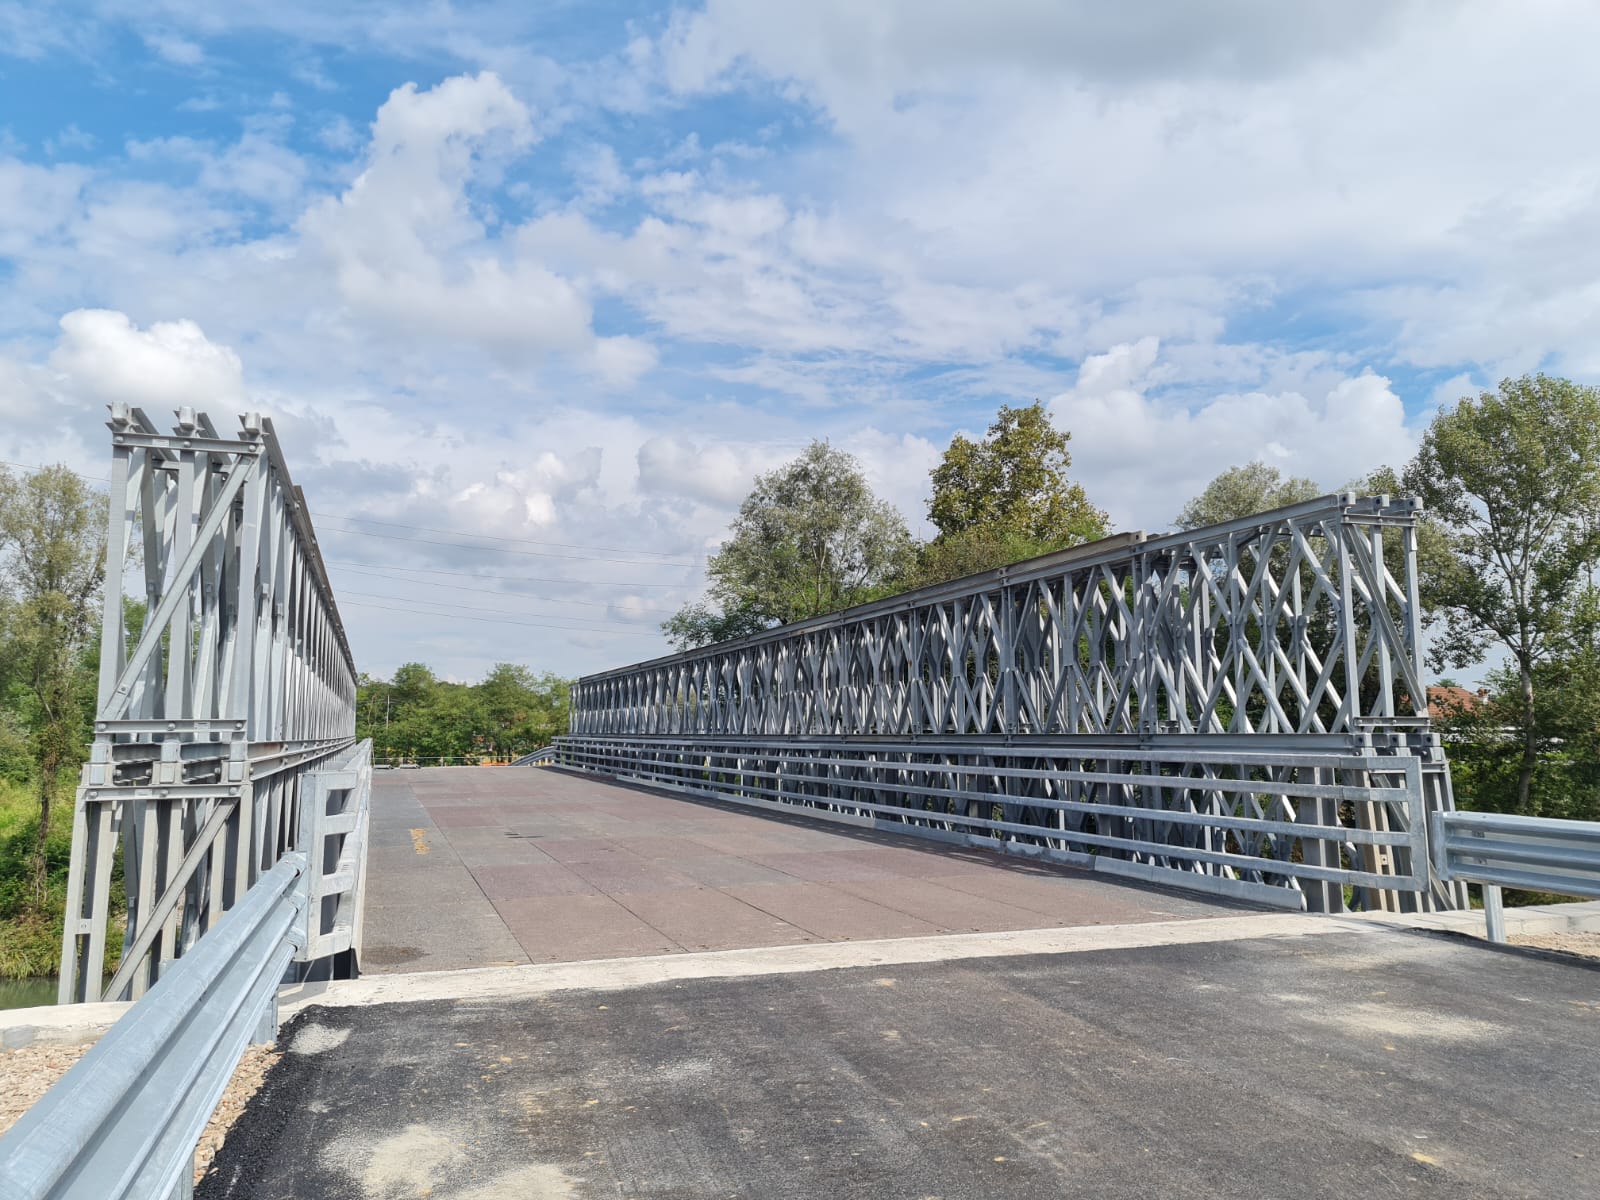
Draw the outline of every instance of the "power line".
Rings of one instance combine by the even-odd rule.
[[[393,528],[454,535],[461,535],[490,540],[577,550],[588,550],[611,554],[641,554],[663,559],[676,559],[676,565],[696,565],[700,559],[652,551],[636,549],[550,542],[537,539],[519,538],[468,532],[463,530],[416,525],[379,520],[374,518],[313,512],[312,517],[378,525]]]
[[[387,594],[342,590],[339,595],[364,596],[372,599],[395,600],[405,600],[410,603],[425,604],[440,608],[515,616],[524,614],[497,608],[457,604],[445,601],[435,601],[423,598],[412,600]],[[587,618],[575,617],[570,618],[560,614],[549,614],[530,612],[524,615],[549,617],[559,620],[582,623],[586,625],[599,625],[606,628],[640,627],[634,623],[617,621],[603,622]]]
[[[612,603],[580,600],[526,593],[504,592],[499,591],[487,593],[480,587],[417,579],[406,581],[414,585],[468,592],[479,596],[487,594],[520,600],[525,599],[551,603],[585,607],[610,609],[620,607]],[[391,575],[382,574],[377,570],[367,570],[342,563],[336,563],[341,571],[394,582],[403,582]],[[634,611],[670,615],[675,610],[640,606],[629,611]],[[502,577],[473,575],[465,573],[450,573],[477,579],[497,579]],[[402,571],[423,569],[391,568]],[[503,577],[509,580],[515,580],[519,577]]]
[[[351,529],[330,529],[325,532],[380,538],[412,544],[439,545],[458,549],[578,561],[603,562],[631,565],[662,566],[690,566],[692,563],[664,563],[656,561],[616,558],[602,558],[591,555],[570,555],[495,546],[481,546],[465,543],[426,538],[406,537],[396,534],[387,534],[371,530]]]
[[[663,583],[634,581],[569,579],[545,577],[506,576],[483,573],[408,566],[368,563],[352,563],[347,560],[324,558],[325,563],[349,567],[380,567],[384,569],[412,573],[440,574],[466,578],[492,580],[503,582],[524,582],[570,584],[586,586],[636,588],[675,588],[686,586],[678,583]]]
[[[609,629],[593,629],[554,625],[500,618],[438,613],[408,608],[396,608],[363,601],[348,601],[348,606],[392,612],[415,616],[447,617],[452,620],[466,620],[558,630],[567,632],[617,636],[630,634],[634,631],[619,628]],[[341,608],[347,604],[341,601]]]
[[[445,546],[453,548],[578,561],[616,563],[621,565],[670,566],[696,566],[699,560],[684,559],[674,562],[602,557],[591,555],[566,555],[491,546],[478,546],[467,543],[408,537],[369,530],[333,528],[324,532],[380,538],[403,542]],[[542,577],[519,577],[530,582],[553,583],[568,583],[591,586],[618,587],[680,587],[684,584],[635,581],[577,580]],[[469,572],[437,571],[433,573],[508,581],[518,577],[493,576]],[[1,464],[36,474],[48,468],[0,460]],[[319,514],[322,519],[364,521],[368,518],[342,517],[330,514]],[[80,478],[94,482],[110,483],[109,479],[72,472]],[[374,521],[399,528],[429,529],[425,527]],[[493,538],[497,535],[464,534],[469,537]],[[618,553],[654,553],[647,551],[618,551]],[[420,570],[425,568],[393,568]],[[557,543],[537,543],[541,544],[562,545]]]

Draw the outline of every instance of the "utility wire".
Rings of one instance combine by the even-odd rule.
[[[530,600],[583,607],[611,609],[619,606],[609,602],[588,601],[526,593],[495,591],[486,593],[483,588],[466,585],[432,581],[423,579],[402,580],[390,575],[382,574],[377,570],[367,570],[341,563],[335,563],[341,571],[393,582],[408,582],[415,585],[466,592],[481,596],[490,595],[513,600]],[[674,610],[640,606],[629,610],[670,616]],[[478,579],[501,579],[516,580],[520,577],[505,577],[470,575],[466,573],[452,573]],[[422,568],[392,568],[399,571],[418,570]]]
[[[567,560],[653,566],[691,566],[687,562],[680,564],[646,560],[615,558],[602,558],[591,555],[571,555],[520,549],[509,547],[473,545],[468,543],[405,536],[360,529],[338,529],[328,530],[324,527],[324,532],[379,538],[413,544],[425,544],[477,551]]]
[[[383,538],[389,540],[443,546],[460,549],[579,561],[651,566],[697,566],[700,560],[677,557],[669,562],[666,558],[634,559],[581,554],[569,555],[424,538],[406,537],[369,530],[336,528],[324,529],[326,533]],[[493,540],[515,541],[577,549],[584,548],[560,543],[534,542],[530,539],[517,539],[385,522],[364,518],[322,513],[314,515],[321,519],[380,524],[396,528],[438,532],[457,532],[462,536]],[[672,587],[684,585],[639,582],[536,579],[532,582],[592,584],[598,586],[653,587]],[[36,474],[48,468],[0,460],[0,464]],[[590,547],[608,554],[656,554],[651,551]],[[110,479],[72,472],[80,478],[92,482],[110,483]],[[450,572],[482,578],[492,578],[465,572]]]
[[[548,617],[558,620],[600,625],[607,628],[631,627],[647,628],[636,623],[620,621],[598,621],[594,619],[536,612],[525,613],[490,607],[457,604],[446,601],[435,601],[423,598],[396,597],[391,594],[341,590],[340,596],[350,595],[378,599],[430,605],[441,608],[513,616],[529,616]]]
[[[683,584],[634,581],[568,579],[545,577],[507,576],[482,573],[396,565],[374,564],[368,562],[352,563],[347,560],[324,558],[325,563],[349,567],[368,567],[379,566],[384,569],[413,573],[441,574],[465,578],[513,582],[553,583],[615,588],[674,588],[687,586]]]
[[[634,631],[620,628],[606,629],[575,628],[571,626],[552,625],[504,618],[480,617],[463,614],[445,614],[410,608],[398,608],[361,601],[341,602],[341,608],[348,606],[392,612],[415,616],[446,617],[451,620],[466,620],[558,630],[565,632],[616,636],[623,635],[634,635]],[[648,632],[641,629],[638,633]]]
[[[378,525],[393,528],[471,537],[489,540],[576,550],[586,550],[617,554],[640,554],[675,560],[678,565],[696,565],[700,559],[655,551],[551,542],[535,539],[519,538],[467,532],[459,529],[440,528],[378,520],[374,518],[323,513],[312,511],[312,517]]]

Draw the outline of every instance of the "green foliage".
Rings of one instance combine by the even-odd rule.
[[[1301,477],[1286,477],[1276,468],[1256,460],[1224,471],[1211,481],[1200,495],[1191,500],[1176,517],[1177,528],[1187,530],[1230,521],[1321,496],[1325,493],[1314,481]]]
[[[920,587],[987,571],[1064,548],[1048,540],[1034,538],[1023,532],[989,525],[937,537],[919,548],[916,570],[908,584]]]
[[[1022,408],[1002,406],[981,442],[959,435],[954,438],[931,475],[932,489],[927,516],[940,533],[921,551],[914,582],[921,585],[970,574],[1103,537],[1108,531],[1108,517],[1091,503],[1082,486],[1068,479],[1070,433],[1054,428],[1041,401]]]
[[[537,673],[521,665],[498,663],[483,681],[473,686],[439,680],[426,665],[411,662],[398,668],[390,681],[362,675],[358,681],[357,737],[372,737],[375,758],[381,761],[466,757],[504,758],[534,750],[567,731],[571,683],[550,673]]]
[[[1494,646],[1508,651],[1517,684],[1515,721],[1519,743],[1514,809],[1527,814],[1543,810],[1533,791],[1541,760],[1539,670],[1574,653],[1579,604],[1600,553],[1600,391],[1540,375],[1502,381],[1497,391],[1466,399],[1437,415],[1403,476],[1406,487],[1422,498],[1438,541],[1434,552],[1421,554],[1424,599],[1436,623],[1430,658],[1436,669],[1469,666]]]
[[[32,871],[38,840],[39,815],[35,788],[31,782],[20,786],[0,778],[0,979],[25,979],[54,975],[59,965],[67,879],[71,853],[71,823],[75,779],[61,779],[52,797],[50,823],[44,842],[46,889],[42,900],[35,895]],[[126,919],[120,854],[114,861],[111,894],[111,933],[107,946],[107,971],[115,970],[121,951],[121,924]]]
[[[771,623],[757,610],[749,606],[740,606],[724,611],[716,607],[708,599],[690,604],[662,623],[662,629],[677,648],[684,649],[743,637],[769,628]]]
[[[1066,447],[1071,435],[1053,427],[1041,401],[1022,408],[1002,406],[984,438],[979,443],[957,434],[931,475],[932,489],[927,517],[945,535],[986,527],[999,527],[1046,543],[1073,544],[1105,535],[1106,515],[1091,504],[1081,486],[1066,479],[1071,459]]]
[[[874,496],[855,458],[818,440],[793,461],[757,480],[730,529],[730,537],[707,564],[708,598],[663,623],[663,630],[680,649],[703,643],[700,639],[734,636],[843,609],[891,592],[906,573],[912,560],[912,542],[903,520],[892,506]]]
[[[5,725],[12,737],[0,737],[0,749],[23,733],[32,756],[28,772],[35,790],[38,814],[28,876],[35,904],[46,905],[50,879],[49,849],[53,803],[61,775],[81,763],[92,720],[94,699],[93,652],[97,600],[103,575],[105,502],[76,474],[58,465],[18,479],[0,470],[0,592],[4,597],[4,645],[0,660],[0,702],[10,715]],[[7,774],[18,775],[14,746]]]

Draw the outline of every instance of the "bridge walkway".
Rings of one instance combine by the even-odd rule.
[[[1033,864],[990,852],[932,846],[924,841],[822,823],[538,768],[436,768],[375,774],[363,962],[364,973],[406,972],[933,935],[1197,919],[1240,912],[1236,905],[1120,883],[1061,867]]]

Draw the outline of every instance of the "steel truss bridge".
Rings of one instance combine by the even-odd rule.
[[[364,855],[367,748],[354,743],[355,667],[301,493],[293,484],[270,421],[246,414],[236,435],[224,435],[204,415],[185,408],[168,434],[139,410],[115,405],[110,422],[113,448],[106,580],[95,736],[77,797],[60,981],[60,1002],[140,997],[267,873],[295,850],[308,851],[295,954],[302,963],[346,953],[359,945],[359,877]],[[127,900],[119,966],[108,981],[104,973],[118,892]],[[119,847],[123,887],[112,886]]]
[[[1222,525],[1154,537],[1135,532],[761,634],[587,677],[573,688],[572,733],[554,746],[560,764],[749,803],[800,808],[815,814],[1311,911],[1412,910],[1459,904],[1460,891],[1431,877],[1425,843],[1428,813],[1454,810],[1448,765],[1427,718],[1420,645],[1415,501],[1336,494]]]
[[[1049,860],[1311,912],[1461,907],[1467,880],[1485,886],[1493,932],[1503,885],[1600,896],[1600,826],[1454,811],[1448,765],[1427,719],[1421,662],[1415,502],[1342,494],[1179,535],[1129,534],[755,636],[588,677],[574,686],[572,732],[520,761],[602,773],[754,806]],[[274,1037],[279,984],[312,973],[352,973],[358,965],[371,772],[369,743],[354,741],[356,672],[314,533],[269,421],[247,414],[231,436],[188,408],[165,434],[140,410],[114,406],[105,607],[94,741],[77,798],[61,971],[61,1002],[127,998],[139,1001],[0,1142],[0,1194],[31,1200],[189,1195],[194,1147],[247,1043]]]

